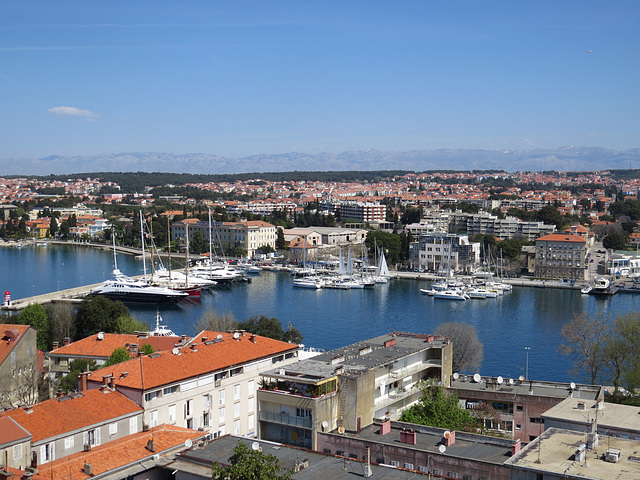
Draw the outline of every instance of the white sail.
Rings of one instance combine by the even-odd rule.
[[[348,256],[347,261],[346,268],[346,272],[348,275],[352,275],[354,271],[353,268],[352,258],[351,251],[351,246],[349,246]]]
[[[377,276],[382,277],[389,277],[390,275],[388,267],[385,256],[383,251],[381,251],[380,256],[380,258],[378,266]]]
[[[346,269],[344,261],[342,254],[342,250],[340,248],[339,259],[339,272],[338,270],[339,275],[346,275]]]

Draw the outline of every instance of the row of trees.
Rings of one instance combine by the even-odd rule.
[[[575,374],[586,373],[592,385],[599,381],[610,379],[614,387],[613,396],[621,396],[621,386],[628,392],[635,393],[640,386],[640,312],[633,312],[620,315],[612,319],[601,317],[591,317],[587,314],[578,315],[570,322],[564,325],[561,332],[566,342],[560,346],[560,352],[565,355],[570,356],[573,360]]]

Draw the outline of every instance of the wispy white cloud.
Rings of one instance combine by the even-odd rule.
[[[99,115],[89,110],[79,109],[74,107],[62,106],[47,109],[50,113],[58,116],[67,116],[78,117],[83,118],[88,121],[95,121],[99,116]]]

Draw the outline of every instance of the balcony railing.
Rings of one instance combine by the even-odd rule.
[[[442,367],[442,360],[439,358],[428,359],[418,363],[409,366],[396,369],[389,372],[389,376],[393,378],[399,378],[408,376],[426,369],[432,367]]]
[[[311,418],[305,417],[299,417],[286,414],[282,413],[276,414],[268,412],[260,411],[260,420],[275,423],[311,429],[312,425]]]

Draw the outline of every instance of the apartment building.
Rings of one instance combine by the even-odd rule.
[[[412,269],[431,271],[460,271],[471,272],[480,264],[480,243],[469,242],[469,237],[465,235],[451,234],[440,232],[421,234],[417,242],[413,242],[410,246],[410,264]]]
[[[10,410],[0,413],[0,420],[12,420],[32,436],[27,449],[24,442],[14,448],[12,454],[17,469],[31,465],[32,453],[35,453],[36,466],[77,453],[140,431],[143,429],[142,408],[131,399],[107,387],[90,391],[84,391],[44,401],[31,406]],[[23,448],[19,452],[15,448]]]
[[[398,418],[402,411],[417,402],[421,394],[418,384],[421,380],[432,379],[447,385],[451,374],[452,345],[449,339],[429,335],[395,332],[334,350],[293,364],[263,372],[258,398],[260,417],[259,438],[306,448],[317,449],[317,432],[336,430],[359,432],[362,428],[373,423],[374,418]]]
[[[275,367],[280,368],[296,361],[299,346],[240,331],[223,333],[204,331],[189,341],[169,351],[156,352],[92,372],[87,380],[88,388],[95,389],[106,383],[143,407],[144,411],[144,424],[151,428],[161,424],[171,424],[193,429],[202,429],[216,436],[231,433],[239,435],[255,435],[257,428],[257,410],[256,393],[261,373]]]

